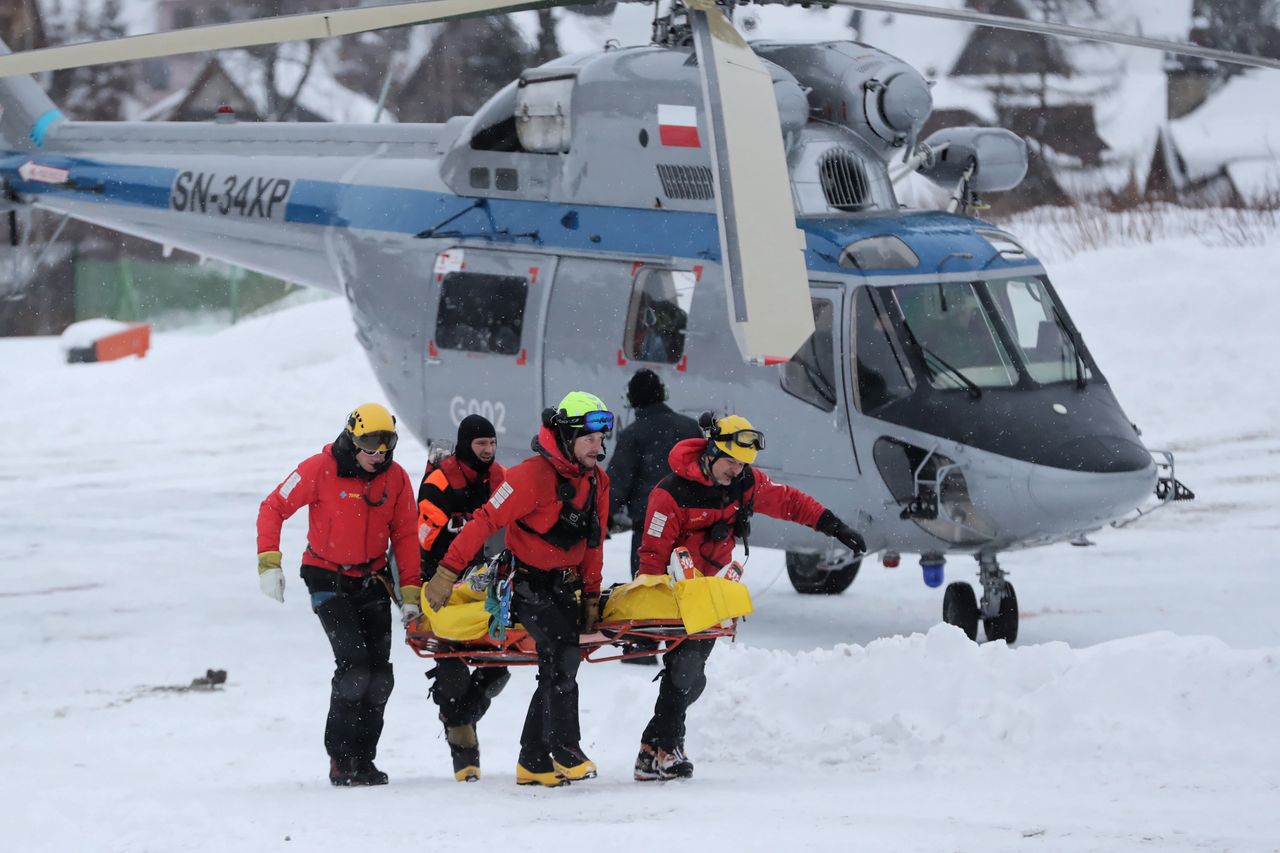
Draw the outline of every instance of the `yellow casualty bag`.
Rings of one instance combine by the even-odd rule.
[[[750,614],[753,610],[748,588],[741,583],[716,576],[708,576],[676,581],[674,593],[680,617],[688,634],[694,634],[730,619]]]
[[[668,574],[653,575],[641,574],[635,581],[613,588],[605,605],[602,621],[609,622],[680,619],[689,634],[696,633],[726,620],[752,613],[752,606],[748,589],[742,584],[719,577],[702,577],[674,582]]]
[[[467,583],[456,585],[448,603],[438,611],[433,611],[423,597],[421,604],[425,621],[433,634],[442,639],[457,641],[477,640],[487,636],[489,616],[485,609],[485,594],[472,589]]]
[[[660,575],[641,574],[633,581],[613,588],[606,602],[601,618],[602,622],[614,622],[656,620],[674,620],[680,618],[670,577],[666,574]]]

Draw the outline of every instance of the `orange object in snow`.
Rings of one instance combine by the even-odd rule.
[[[68,362],[73,363],[99,362],[115,360],[130,356],[144,357],[149,348],[151,329],[150,324],[142,323],[102,337],[95,340],[91,346],[74,348],[68,352]]]
[[[143,323],[97,340],[94,347],[98,361],[109,361],[132,355],[143,357],[149,349],[151,329],[150,324]]]

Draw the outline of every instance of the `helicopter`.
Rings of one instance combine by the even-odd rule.
[[[707,408],[744,414],[771,439],[761,465],[776,479],[801,488],[848,520],[889,566],[904,552],[920,554],[925,583],[940,587],[947,555],[973,555],[982,598],[967,581],[953,581],[943,593],[943,618],[974,638],[1017,640],[1018,602],[999,555],[1074,538],[1193,494],[1175,476],[1173,455],[1144,446],[1039,261],[1007,231],[972,216],[980,195],[1016,187],[1028,167],[1024,140],[1002,128],[953,127],[919,138],[932,106],[928,82],[914,67],[871,46],[850,41],[748,44],[732,25],[730,3],[679,0],[655,17],[651,44],[565,56],[526,70],[473,114],[437,124],[361,125],[239,122],[229,115],[208,123],[82,122],[67,120],[28,74],[57,68],[326,36],[550,5],[489,0],[429,0],[218,25],[0,56],[0,173],[6,206],[33,206],[341,295],[349,302],[358,338],[402,423],[426,445],[447,441],[463,416],[479,412],[495,425],[505,457],[514,458],[541,410],[571,388],[591,389],[621,410],[627,378],[640,366],[659,373],[695,414]],[[836,594],[850,587],[863,560],[808,530],[758,517],[750,544],[785,549],[788,578],[801,593]],[[834,0],[823,3],[1140,46],[1261,67],[1280,67],[1272,60],[1141,37],[907,3]],[[946,210],[906,210],[898,203],[894,184],[912,173],[952,192]]]

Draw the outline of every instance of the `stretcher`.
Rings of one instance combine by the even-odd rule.
[[[597,663],[662,654],[686,641],[736,637],[737,620],[753,611],[746,586],[719,576],[678,580],[666,575],[643,575],[633,582],[616,586],[601,596],[602,618],[594,631],[580,636],[582,660]],[[491,613],[485,610],[484,594],[465,580],[456,586],[449,604],[434,613],[424,606],[424,618],[406,630],[406,642],[420,658],[455,658],[475,667],[536,665],[537,658],[534,640],[518,623],[499,631],[490,631]]]

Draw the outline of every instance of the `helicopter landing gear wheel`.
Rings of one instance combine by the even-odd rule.
[[[988,641],[1003,640],[1012,645],[1018,637],[1019,617],[1017,597],[1013,586],[1006,578],[1006,574],[999,566],[995,555],[979,555],[979,577],[983,590],[980,606],[984,632]]]
[[[979,620],[979,611],[976,596],[972,586],[965,581],[956,581],[949,584],[946,589],[943,602],[943,620],[948,624],[954,625],[962,629],[970,640],[976,640]]]
[[[852,584],[860,568],[861,560],[857,559],[832,567],[828,567],[822,564],[822,555],[787,551],[785,559],[788,577],[794,589],[801,594],[835,595],[843,592]]]
[[[1006,582],[1001,596],[998,613],[994,618],[983,617],[983,625],[984,633],[988,641],[1003,640],[1010,644],[1016,641],[1019,627],[1017,598],[1013,585]]]

